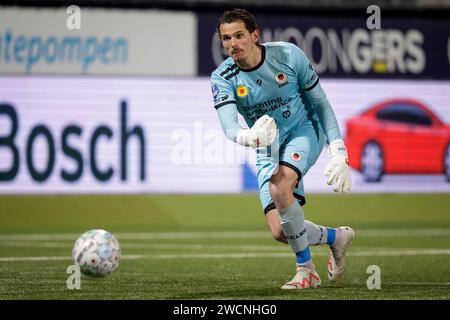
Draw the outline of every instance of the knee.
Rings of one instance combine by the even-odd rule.
[[[284,195],[288,194],[292,194],[293,191],[297,182],[297,179],[291,175],[287,175],[279,172],[277,175],[272,176],[272,177],[269,183],[269,187],[270,193],[273,199],[280,199]]]
[[[278,181],[272,181],[272,179],[269,183],[269,185],[270,195],[271,195],[273,199],[278,199],[282,193],[282,188],[281,183],[278,183]]]

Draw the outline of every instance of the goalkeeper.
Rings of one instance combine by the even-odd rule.
[[[258,184],[260,200],[271,232],[275,239],[289,244],[296,256],[296,273],[293,279],[281,287],[285,289],[302,289],[318,287],[321,281],[312,261],[309,245],[329,244],[330,254],[328,264],[328,279],[335,282],[342,277],[345,265],[345,253],[354,236],[354,231],[349,227],[334,228],[319,226],[305,219],[302,207],[305,203],[303,184],[303,178],[319,156],[325,144],[329,144],[329,162],[325,170],[328,184],[333,186],[334,192],[348,192],[351,187],[351,180],[347,152],[333,111],[320,85],[318,76],[305,54],[297,46],[285,42],[259,43],[260,32],[253,16],[245,9],[234,9],[223,14],[218,23],[218,32],[223,46],[229,56],[212,74],[211,83],[215,109],[227,137],[241,145],[255,148],[257,153]],[[244,117],[249,129],[242,128],[238,122],[238,112]]]

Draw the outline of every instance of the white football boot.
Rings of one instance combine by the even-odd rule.
[[[321,282],[320,278],[317,272],[308,268],[304,266],[298,266],[296,269],[296,274],[293,279],[281,287],[281,289],[299,289],[316,288],[320,286]]]
[[[346,252],[351,243],[355,236],[354,230],[351,227],[346,226],[337,228],[336,232],[342,232],[342,236],[344,236],[344,238],[339,244],[330,246],[330,250],[328,262],[328,279],[333,282],[335,282],[341,279],[344,273],[345,265],[345,258]]]

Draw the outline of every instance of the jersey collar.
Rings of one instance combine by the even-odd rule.
[[[258,43],[258,46],[260,46],[261,50],[261,60],[256,66],[252,68],[246,69],[240,68],[238,65],[239,70],[243,72],[251,72],[256,70],[264,63],[265,59],[266,50],[264,45],[260,45]]]

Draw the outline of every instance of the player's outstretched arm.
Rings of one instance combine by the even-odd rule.
[[[338,124],[332,108],[326,96],[319,83],[314,88],[306,92],[306,96],[315,108],[322,126],[326,133],[329,144],[328,150],[329,154],[329,162],[324,172],[325,176],[328,176],[327,183],[329,185],[334,185],[333,190],[336,192],[343,192],[345,193],[350,191],[352,184],[347,151],[346,147],[340,133]]]

